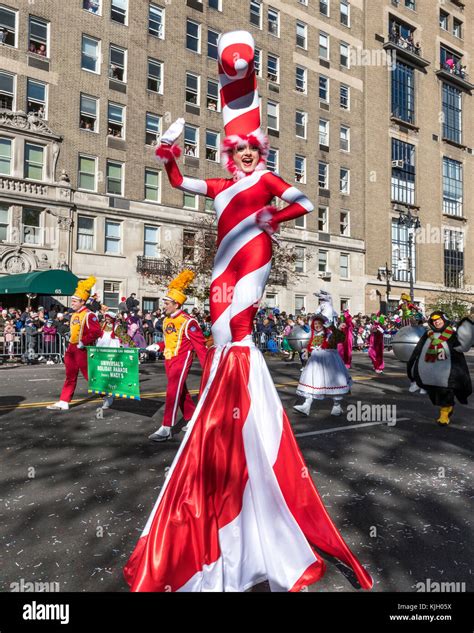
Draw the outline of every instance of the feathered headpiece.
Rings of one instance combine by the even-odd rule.
[[[78,299],[86,301],[90,297],[91,291],[94,286],[96,282],[96,277],[91,276],[85,280],[81,280],[78,284],[76,289],[72,297]]]
[[[173,280],[170,283],[168,287],[168,291],[165,299],[170,299],[181,305],[184,304],[187,298],[183,291],[187,289],[194,279],[195,277],[195,273],[189,269],[185,269]]]

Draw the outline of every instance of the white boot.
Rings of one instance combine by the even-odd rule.
[[[414,381],[410,383],[409,391],[410,393],[414,393],[419,390],[419,388],[416,382]]]
[[[110,408],[113,403],[114,399],[114,396],[106,396],[108,397],[104,397],[103,402],[102,409],[106,409]]]
[[[333,402],[333,406],[331,411],[331,415],[334,416],[340,416],[342,413],[343,412],[341,404],[339,401],[334,400]]]
[[[424,395],[428,393],[427,392],[425,389],[420,388],[420,392],[419,390],[420,395]]]
[[[161,426],[158,430],[149,436],[148,439],[158,442],[163,442],[169,440],[172,436],[171,431],[171,427],[163,426]]]
[[[309,416],[313,398],[311,397],[307,397],[304,403],[300,405],[295,405],[293,408],[303,414]]]
[[[69,410],[69,403],[65,401],[60,400],[60,401],[46,407],[49,410]]]

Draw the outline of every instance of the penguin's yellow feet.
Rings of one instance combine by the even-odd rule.
[[[440,414],[438,420],[437,418],[437,423],[440,425],[445,426],[449,424],[450,423],[450,419],[453,412],[454,408],[453,406],[449,406],[447,407],[441,407],[440,410]]]

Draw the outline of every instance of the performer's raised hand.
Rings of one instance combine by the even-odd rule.
[[[173,145],[182,133],[184,128],[185,122],[184,118],[179,118],[171,124],[169,128],[165,131],[160,140],[162,144],[169,145]]]

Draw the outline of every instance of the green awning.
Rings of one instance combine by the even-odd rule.
[[[0,295],[20,294],[33,293],[39,295],[51,295],[72,296],[79,280],[72,272],[61,270],[47,270],[21,274],[17,274],[0,277]]]

